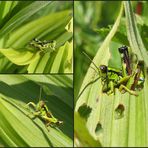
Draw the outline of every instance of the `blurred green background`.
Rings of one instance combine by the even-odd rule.
[[[85,51],[90,57],[92,60],[95,55],[98,49],[109,32],[119,12],[121,2],[115,1],[84,1],[86,2],[80,1],[76,1],[74,5],[74,30],[75,28],[74,38],[75,42],[74,43],[74,50],[75,55],[74,56],[75,62],[74,69],[75,67],[74,82],[74,90],[75,102],[77,101],[77,97],[82,83],[90,62],[82,53],[82,51]],[[147,8],[148,10],[148,2],[144,1],[140,2],[133,1],[132,3],[138,24],[139,29],[144,43],[146,48],[147,48],[148,42],[148,38],[146,34],[148,30],[148,18],[147,20],[148,13]],[[117,48],[123,44],[128,46],[129,44],[127,38],[125,24],[125,18],[123,17],[120,24],[119,29],[114,37],[112,42],[110,46],[111,50],[115,48]],[[116,68],[120,68],[120,65],[118,57],[119,57],[118,53],[114,53],[112,54],[111,55],[111,59],[109,62],[109,67],[110,65]]]

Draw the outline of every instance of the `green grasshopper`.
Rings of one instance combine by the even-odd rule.
[[[26,105],[27,107],[32,106],[34,110],[35,111],[31,113],[36,117],[39,117],[41,119],[45,122],[45,125],[48,131],[49,131],[47,127],[50,126],[52,127],[57,126],[64,123],[62,122],[64,121],[61,121],[54,117],[53,114],[49,111],[47,106],[44,101],[39,99],[40,101],[36,104],[33,102],[26,103],[28,104]],[[40,93],[41,95],[41,90]]]
[[[113,93],[114,93],[115,88],[118,88],[121,93],[129,92],[132,96],[133,95],[137,96],[137,93],[135,91],[136,88],[138,88],[138,86],[142,86],[144,82],[144,78],[142,73],[142,66],[143,66],[141,62],[137,62],[137,63],[134,70],[132,74],[131,66],[129,58],[128,49],[126,46],[123,46],[119,48],[119,52],[121,53],[122,63],[122,71],[118,71],[114,69],[110,68],[105,65],[100,65],[99,68],[93,62],[88,56],[88,55],[85,54],[93,64],[98,69],[102,84],[102,91],[103,93],[107,93],[109,95]],[[141,76],[143,77],[140,77]]]
[[[107,93],[108,95],[113,93],[114,91],[115,85],[117,85],[119,81],[122,77],[122,72],[120,70],[116,70],[112,68],[110,68],[105,65],[100,65],[98,68],[96,65],[91,59],[85,52],[83,52],[86,57],[91,61],[97,70],[98,75],[99,73],[99,78],[101,79],[102,87],[102,91],[103,93]],[[94,68],[93,69],[96,71]]]
[[[41,41],[35,38],[35,39],[32,40],[29,44],[33,47],[41,51],[42,52],[46,53],[47,52],[53,52],[55,49],[56,45],[56,41],[55,40],[49,41],[43,40],[45,41]]]
[[[109,82],[104,84],[109,84],[108,85],[105,90],[104,86],[106,85],[103,86],[104,92],[106,91],[109,94],[113,93],[115,88],[118,88],[121,93],[128,92],[132,95],[138,96],[136,95],[138,95],[135,91],[138,87],[139,89],[140,90],[143,86],[144,82],[143,67],[143,62],[141,61],[137,61],[137,56],[136,59],[136,64],[133,64],[133,71],[131,68],[131,62],[130,60],[127,46],[123,46],[118,49],[121,54],[122,64],[122,76],[119,76],[119,79],[117,79],[117,76],[109,77]],[[134,56],[136,56],[135,54]],[[107,76],[107,73],[106,74]]]

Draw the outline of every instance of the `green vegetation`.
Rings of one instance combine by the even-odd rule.
[[[73,144],[73,95],[72,76],[68,75],[60,75],[62,76],[56,75],[0,75],[0,120],[0,145],[11,147],[55,147],[71,147]],[[44,107],[47,109],[47,113],[43,108],[40,115],[35,117],[31,112],[35,112],[30,105],[30,110],[26,107],[27,103],[32,102],[36,104],[39,102],[39,98],[47,103]],[[48,126],[48,131],[45,125],[44,119],[49,116],[50,110],[53,116],[51,121],[55,122],[55,117],[64,123],[56,126]],[[42,88],[42,92],[41,97],[40,94],[40,88]]]
[[[95,139],[99,146],[105,146],[110,147],[115,146],[119,147],[134,146],[148,146],[148,129],[147,125],[148,117],[148,103],[147,99],[148,81],[148,76],[147,72],[148,64],[148,54],[146,49],[148,42],[147,38],[148,26],[147,12],[148,4],[147,2],[113,2],[106,1],[102,2],[75,2],[75,32],[75,73],[74,79],[75,89],[75,123],[80,121],[81,129],[82,130],[84,124],[84,131]],[[103,92],[102,89],[103,85],[98,77],[100,76],[98,71],[100,65],[105,65],[112,69],[113,73],[116,71],[126,71],[127,66],[122,63],[121,57],[117,49],[123,45],[129,46],[129,52],[137,56],[137,62],[130,61],[132,66],[137,68],[139,70],[132,69],[133,71],[137,71],[143,69],[144,75],[142,73],[142,80],[144,77],[143,87],[140,87],[141,90],[135,89],[137,96],[129,91],[122,94],[117,86],[114,93],[107,93],[112,90],[111,86],[107,86],[107,90]],[[92,138],[87,138],[79,133],[75,126],[75,146],[92,146]],[[131,81],[135,83],[133,78],[137,78],[135,74],[130,78],[130,83],[127,87],[131,89]],[[93,63],[82,53],[84,50],[93,61]],[[110,75],[106,84],[111,81],[113,75]],[[142,62],[144,68],[139,68],[139,62]],[[98,68],[96,71],[96,67],[92,64],[95,63]],[[96,141],[93,145],[96,146]],[[81,116],[77,116],[78,113]],[[85,119],[85,122],[81,121]]]
[[[25,1],[27,2],[21,1],[0,1],[0,52],[0,73],[71,73],[73,68],[72,53],[73,55],[72,37],[73,35],[72,30],[73,4],[72,2],[52,1]],[[39,51],[43,49],[38,49],[30,45],[30,42],[35,38],[36,38],[44,42],[43,43],[51,41],[57,41],[53,52],[42,52]],[[51,46],[47,46],[49,47],[45,48],[49,51]]]

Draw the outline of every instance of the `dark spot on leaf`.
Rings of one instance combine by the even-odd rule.
[[[98,135],[102,133],[103,131],[102,125],[99,121],[98,124],[96,126],[95,131],[96,135]]]
[[[85,118],[87,121],[87,119],[89,116],[92,110],[92,108],[86,105],[88,104],[84,103],[83,105],[79,107],[78,111],[81,117]]]
[[[99,102],[99,98],[97,98],[96,101],[97,104]]]
[[[125,108],[123,104],[119,104],[115,110],[115,116],[114,114],[115,119],[120,119],[124,116],[124,112]]]

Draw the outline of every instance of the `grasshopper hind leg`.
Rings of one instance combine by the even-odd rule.
[[[122,93],[126,92],[125,91],[130,93],[132,95],[138,96],[138,94],[134,91],[129,89],[125,86],[121,84],[119,88],[119,91]],[[124,92],[122,91],[125,90]]]

